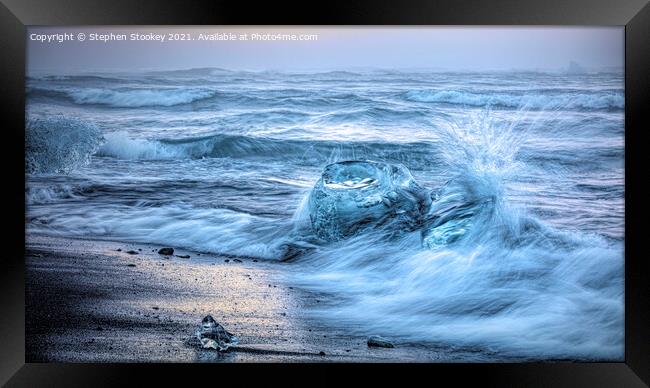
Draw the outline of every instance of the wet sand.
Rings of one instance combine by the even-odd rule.
[[[442,361],[440,351],[429,347],[397,343],[395,349],[367,347],[367,336],[351,335],[346,328],[312,319],[306,313],[309,307],[321,302],[322,296],[314,295],[284,283],[281,275],[291,264],[241,258],[241,263],[221,256],[176,249],[172,257],[157,254],[159,245],[137,244],[52,237],[29,236],[26,251],[26,362],[431,362]],[[229,331],[239,337],[239,345],[223,353],[200,349],[193,334],[206,314],[211,315]],[[129,249],[139,254],[128,254]]]

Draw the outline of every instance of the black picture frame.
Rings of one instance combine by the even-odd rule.
[[[650,104],[650,3],[646,0],[611,1],[601,0],[502,0],[486,2],[467,0],[402,0],[398,2],[341,1],[289,3],[201,0],[136,1],[120,0],[2,0],[0,7],[0,83],[4,125],[2,154],[5,180],[3,195],[5,241],[1,258],[0,303],[2,310],[0,317],[0,383],[9,386],[62,386],[123,385],[140,376],[153,383],[176,377],[187,382],[196,379],[203,382],[222,380],[226,374],[245,383],[250,381],[250,370],[260,365],[204,365],[36,364],[25,363],[24,258],[25,239],[24,156],[25,94],[26,26],[33,25],[341,25],[625,25],[625,183],[625,362],[617,363],[438,364],[398,365],[267,365],[259,376],[285,378],[296,367],[311,376],[310,382],[341,381],[341,374],[324,371],[326,367],[361,372],[364,380],[384,381],[388,376],[401,379],[415,372],[426,375],[433,382],[452,377],[455,385],[474,381],[486,386],[565,387],[588,386],[647,386],[650,382],[650,295],[648,262],[642,245],[647,201],[641,190],[644,153],[643,133],[650,129],[647,108]]]

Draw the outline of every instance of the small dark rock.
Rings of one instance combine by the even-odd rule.
[[[128,250],[130,251],[125,252],[132,255],[136,255],[139,254],[138,251],[132,250]]]
[[[320,351],[319,354],[320,356],[324,356],[327,354],[323,351]]]
[[[158,253],[162,255],[171,255],[174,253],[174,249],[170,247],[164,247],[159,250]]]
[[[134,264],[127,264],[128,267],[136,267],[136,265]]]
[[[179,258],[183,258],[185,259],[190,258],[190,255],[177,255],[175,256]]]
[[[157,310],[159,310],[159,307],[155,306],[153,306],[152,309]]]
[[[121,252],[122,250],[123,249],[120,248],[116,249],[116,251]]]
[[[367,345],[370,347],[394,348],[394,345],[388,340],[384,338],[379,336],[374,335],[369,337],[367,341]]]
[[[138,248],[138,251],[142,251],[142,249],[140,248]]]
[[[253,262],[258,262],[258,260],[256,259],[254,259]]]
[[[225,259],[225,260],[223,261],[227,263],[231,261],[229,259]]]

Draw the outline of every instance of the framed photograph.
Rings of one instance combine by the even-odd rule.
[[[475,2],[321,5],[308,17],[305,9],[270,5],[257,7],[211,2],[145,2],[135,11],[128,2],[8,2],[2,7],[3,99],[7,109],[8,237],[10,252],[5,261],[2,382],[10,386],[89,385],[101,377],[118,379],[127,364],[146,364],[164,382],[171,362],[193,371],[197,364],[221,364],[212,372],[233,377],[234,371],[265,363],[265,370],[287,373],[293,368],[367,368],[376,377],[397,367],[495,386],[643,386],[648,384],[648,267],[641,252],[640,137],[647,126],[650,8],[643,0],[614,5],[603,2]]]

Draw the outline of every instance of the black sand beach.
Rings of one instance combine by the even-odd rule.
[[[280,274],[288,264],[263,262],[244,259],[240,262],[212,255],[178,250],[170,257],[157,254],[159,246],[101,241],[29,236],[26,251],[26,362],[420,362],[442,361],[441,351],[429,347],[396,343],[395,349],[367,347],[367,336],[349,335],[345,327],[337,327],[308,318],[306,312],[310,305],[321,302],[321,298],[281,282]],[[228,330],[239,338],[239,345],[223,353],[199,348],[193,334],[206,314],[211,315]],[[139,253],[128,254],[129,249]]]

